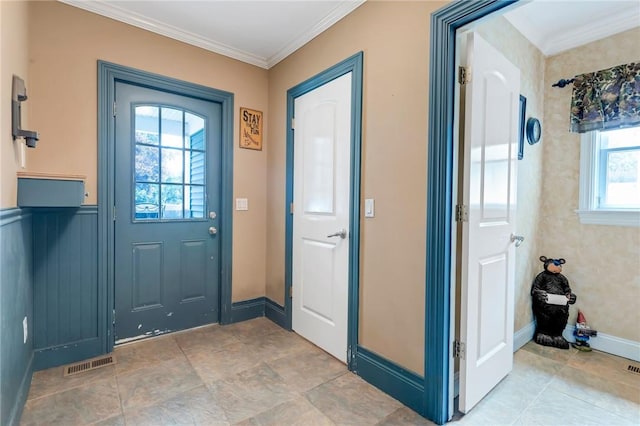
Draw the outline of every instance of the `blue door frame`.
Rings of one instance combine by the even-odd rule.
[[[453,138],[455,73],[455,34],[457,29],[465,25],[516,2],[518,0],[486,0],[474,1],[465,0],[452,3],[431,14],[430,43],[429,127],[428,146],[427,232],[426,270],[424,398],[424,416],[439,424],[444,424],[448,419],[449,404],[450,316],[451,261],[452,187],[455,169],[453,162],[454,142]]]
[[[286,147],[285,246],[285,303],[286,325],[290,331],[292,327],[292,305],[290,296],[291,292],[292,276],[293,215],[288,212],[293,201],[294,133],[292,127],[292,120],[294,116],[294,102],[296,98],[317,88],[347,73],[352,72],[351,113],[351,148],[350,173],[351,177],[350,188],[351,192],[349,225],[350,229],[349,247],[348,296],[348,340],[347,345],[348,351],[347,358],[349,370],[353,370],[356,357],[358,321],[360,221],[361,134],[362,106],[363,52],[359,52],[322,72],[299,84],[287,91],[287,134]]]
[[[98,303],[102,306],[107,306],[106,317],[108,330],[105,335],[104,348],[105,353],[111,352],[114,345],[113,319],[114,305],[114,215],[113,208],[115,200],[114,194],[115,158],[115,129],[113,112],[115,96],[115,83],[118,81],[200,99],[221,104],[222,110],[222,139],[220,229],[219,235],[220,243],[220,323],[225,324],[231,322],[231,293],[233,186],[233,119],[234,95],[231,93],[159,75],[103,61],[98,61],[98,286],[99,292]]]

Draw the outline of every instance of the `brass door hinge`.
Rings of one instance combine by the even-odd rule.
[[[469,218],[469,211],[467,206],[465,205],[456,205],[455,220],[457,222],[468,222]]]
[[[453,342],[453,349],[452,347],[453,353],[453,357],[456,358],[463,360],[465,359],[465,352],[466,348],[464,343],[457,340]]]
[[[470,82],[470,77],[471,77],[469,69],[465,68],[466,67],[459,66],[458,71],[458,83],[462,85],[464,85]]]

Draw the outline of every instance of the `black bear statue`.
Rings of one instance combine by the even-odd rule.
[[[531,291],[533,312],[536,322],[536,328],[534,338],[535,342],[541,345],[555,347],[563,349],[569,349],[569,344],[562,335],[568,321],[569,309],[568,305],[576,303],[576,295],[572,293],[567,278],[561,274],[562,265],[566,263],[564,258],[554,259],[541,256],[540,261],[544,263],[544,271],[536,276],[532,284]]]

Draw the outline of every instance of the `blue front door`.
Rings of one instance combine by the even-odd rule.
[[[220,249],[218,236],[221,178],[220,168],[222,104],[118,82],[115,87],[116,111],[115,222],[115,340],[145,337],[217,322],[219,318]]]

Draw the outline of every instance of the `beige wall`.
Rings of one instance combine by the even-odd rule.
[[[543,191],[544,195],[540,229],[542,234],[541,255],[566,258],[567,262],[563,270],[578,298],[577,302],[571,309],[570,323],[574,323],[578,308],[583,311],[589,324],[599,332],[640,342],[640,311],[637,304],[640,299],[640,228],[634,227],[591,225],[582,225],[575,211],[578,207],[579,179],[580,135],[568,132],[569,122],[569,109],[572,92],[571,87],[560,89],[550,87],[561,78],[570,78],[578,74],[595,71],[626,63],[638,61],[638,41],[640,37],[640,28],[631,30],[572,50],[547,59],[545,75],[545,110],[543,126],[544,168]]]
[[[533,321],[530,292],[532,280],[540,270],[539,262],[541,239],[539,225],[540,212],[542,203],[543,155],[544,139],[535,145],[529,145],[525,140],[523,160],[517,162],[518,171],[517,178],[517,196],[518,200],[517,217],[517,234],[525,237],[525,242],[516,251],[516,262],[514,320],[514,328],[516,332]],[[526,117],[537,117],[544,128],[544,72],[545,56],[503,17],[499,16],[482,22],[475,30],[492,45],[501,52],[515,65],[521,70],[521,86],[520,93],[527,98]]]
[[[12,80],[13,74],[23,78],[30,100],[32,93],[28,73],[28,12],[26,3],[17,1],[0,1],[0,62],[1,66],[0,75],[0,127],[1,131],[0,140],[0,209],[15,207],[17,200],[17,185],[16,172],[20,167],[20,160],[23,150],[24,143],[22,139],[14,142],[12,137],[11,112]],[[23,112],[22,122],[23,128],[29,128],[29,105],[33,102],[29,100],[22,105]]]
[[[270,140],[268,180],[267,296],[283,304],[284,289],[285,145],[286,93],[288,89],[359,51],[364,51],[362,170],[362,198],[375,198],[376,218],[361,219],[360,320],[359,344],[419,374],[423,373],[424,343],[426,185],[429,25],[429,14],[445,4],[434,2],[368,2],[269,71],[269,85]]]
[[[79,174],[86,175],[87,204],[97,204],[97,60],[103,60],[231,92],[235,94],[234,129],[234,197],[245,197],[249,199],[250,211],[234,213],[233,246],[233,301],[263,296],[265,291],[266,207],[266,174],[269,139],[264,140],[264,151],[238,149],[238,108],[244,106],[266,112],[268,106],[267,71],[235,60],[57,2],[29,2],[29,67],[30,125],[40,132],[41,138],[37,148],[29,152],[27,167],[30,171]]]

